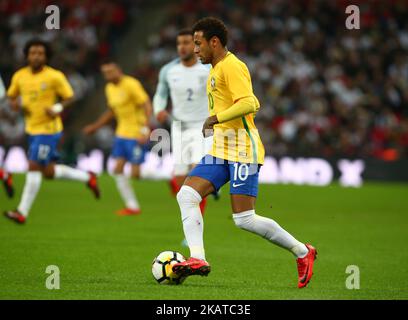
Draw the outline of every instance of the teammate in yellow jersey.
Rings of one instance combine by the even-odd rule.
[[[120,215],[133,215],[141,213],[140,206],[136,196],[132,190],[129,178],[124,175],[124,167],[127,162],[131,163],[131,174],[133,178],[155,178],[160,179],[160,173],[156,173],[141,171],[140,166],[144,161],[146,149],[146,144],[149,140],[150,132],[148,121],[152,112],[152,108],[150,99],[139,81],[132,77],[124,74],[119,66],[114,61],[106,61],[101,66],[101,71],[107,83],[105,89],[105,93],[109,108],[93,123],[86,126],[82,131],[86,134],[92,134],[100,128],[110,122],[115,118],[117,122],[116,135],[112,152],[112,155],[116,162],[114,170],[114,175],[119,193],[125,203],[126,207],[116,212]]]
[[[203,125],[203,135],[214,132],[213,149],[189,174],[177,196],[182,218],[184,232],[190,251],[191,256],[187,261],[175,264],[172,271],[181,276],[198,275],[208,275],[211,266],[205,259],[203,239],[203,219],[200,213],[199,206],[201,199],[220,188],[229,181],[233,219],[237,227],[259,235],[273,243],[290,251],[297,257],[298,276],[298,288],[306,287],[313,273],[313,266],[317,251],[310,245],[301,243],[270,218],[260,216],[255,213],[255,204],[258,188],[258,173],[264,159],[264,149],[254,122],[255,114],[260,106],[258,100],[253,93],[250,75],[247,66],[226,48],[228,32],[223,22],[215,18],[210,17],[199,20],[193,27],[195,47],[195,52],[203,64],[211,63],[212,67],[207,82],[207,91],[210,115]]]
[[[47,62],[50,57],[50,49],[49,44],[41,40],[33,39],[25,45],[24,52],[27,62],[27,66],[20,69],[14,74],[7,92],[12,109],[16,111],[22,110],[24,115],[26,132],[29,137],[29,148],[28,153],[29,165],[21,201],[16,210],[6,211],[4,216],[18,223],[24,223],[40,188],[43,176],[50,179],[67,179],[85,182],[97,198],[99,198],[99,191],[95,174],[86,172],[60,164],[56,164],[58,157],[57,147],[62,134],[63,126],[60,115],[64,108],[73,100],[73,90],[62,72],[48,66]],[[18,102],[21,97],[21,103]]]

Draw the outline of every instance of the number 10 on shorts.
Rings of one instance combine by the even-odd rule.
[[[233,164],[234,168],[234,181],[241,180],[239,181],[244,181],[248,178],[249,172],[249,168],[247,164],[245,163],[235,163]]]

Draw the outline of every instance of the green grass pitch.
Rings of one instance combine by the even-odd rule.
[[[344,188],[334,185],[325,188],[282,185],[261,185],[257,205],[257,213],[273,218],[301,241],[312,243],[318,251],[314,277],[308,287],[301,290],[296,287],[297,276],[295,260],[291,254],[254,235],[236,228],[230,216],[228,189],[224,187],[221,200],[217,202],[210,198],[205,218],[205,241],[207,258],[212,265],[212,273],[207,277],[190,277],[181,286],[166,286],[157,284],[151,276],[151,262],[158,253],[165,250],[176,250],[188,256],[188,250],[180,245],[183,235],[177,203],[170,193],[166,182],[139,181],[134,184],[143,212],[140,216],[118,217],[113,212],[122,206],[114,183],[108,175],[101,176],[102,200],[96,201],[85,187],[79,183],[64,181],[44,182],[27,224],[20,226],[0,217],[0,299],[408,299],[408,186],[403,184],[366,183],[362,189]],[[44,271],[48,265],[57,265],[60,270],[60,290],[48,290],[45,286],[47,275]],[[360,271],[360,290],[350,290],[345,287],[347,265],[357,265]],[[0,189],[0,210],[16,207],[25,177],[18,174],[15,178],[17,195],[14,200],[8,200]]]

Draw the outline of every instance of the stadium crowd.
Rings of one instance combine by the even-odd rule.
[[[271,0],[261,1],[204,1],[186,0],[173,6],[160,32],[151,35],[149,42],[149,51],[144,54],[145,58],[135,72],[149,87],[150,92],[154,92],[158,70],[162,65],[175,57],[175,37],[179,29],[191,25],[200,17],[210,15],[221,17],[228,24],[230,36],[228,47],[247,63],[251,72],[255,92],[261,102],[261,109],[257,116],[257,124],[266,148],[266,152],[271,155],[372,157],[388,160],[408,157],[408,1],[359,1],[361,30],[347,30],[345,26],[345,7],[349,4],[346,0],[320,1],[316,0],[300,1]]]
[[[154,95],[160,67],[176,57],[175,40],[178,30],[191,25],[202,16],[213,15],[222,18],[228,25],[230,37],[228,48],[245,61],[251,71],[254,89],[262,105],[256,119],[268,155],[279,156],[374,157],[386,160],[408,158],[408,0],[360,0],[361,30],[347,30],[345,26],[347,0],[310,0],[300,1],[270,0],[248,1],[243,0],[211,1],[182,0],[167,3],[162,7],[165,17],[161,30],[149,35],[147,51],[142,52],[133,73],[142,81],[150,95]],[[44,8],[53,2],[48,0],[0,0],[0,74],[7,83],[13,71],[23,64],[22,48],[27,40],[36,35],[51,41],[54,52],[51,64],[66,73],[79,100],[94,88],[100,60],[115,53],[115,45],[129,22],[129,13],[133,10],[141,10],[144,0],[97,1],[85,0],[58,0],[61,14],[61,27],[64,32],[44,28]],[[4,101],[0,105],[0,145],[23,143],[24,139],[22,120],[9,112]]]

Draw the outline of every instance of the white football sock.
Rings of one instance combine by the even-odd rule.
[[[141,168],[140,173],[140,177],[141,179],[152,180],[169,180],[169,178],[170,178],[168,174],[160,170],[155,170],[145,169]]]
[[[177,200],[180,208],[183,227],[184,232],[186,240],[190,249],[190,253],[191,257],[205,260],[205,254],[203,240],[203,220],[199,205],[202,199],[199,193],[191,187],[183,185],[180,190],[177,194]]]
[[[42,173],[38,171],[29,171],[26,175],[26,179],[21,199],[17,209],[24,217],[27,217],[40,188],[42,180]]]
[[[255,214],[255,210],[249,210],[237,214],[233,214],[233,218],[236,225],[240,228],[257,234],[277,245],[290,251],[298,258],[303,258],[308,252],[307,247],[302,243],[297,240],[272,219],[260,216]]]
[[[64,165],[59,164],[54,166],[54,178],[57,179],[66,179],[80,181],[84,182],[88,182],[90,178],[90,174],[87,172],[77,169]]]
[[[115,174],[114,177],[116,182],[117,188],[127,208],[136,210],[140,208],[140,206],[137,199],[135,194],[133,191],[129,178],[122,174]]]

